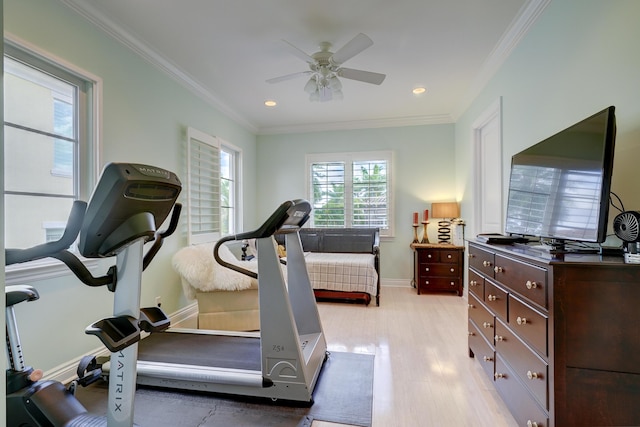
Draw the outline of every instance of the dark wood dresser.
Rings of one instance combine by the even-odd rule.
[[[624,264],[621,258],[602,258],[596,255],[559,255],[560,259],[522,245],[493,245],[469,241],[468,267],[469,299],[469,355],[477,358],[520,426],[535,427],[600,426],[639,426],[640,420],[640,328],[635,321],[640,315],[640,265]]]
[[[463,276],[464,270],[464,247],[447,244],[412,243],[411,246],[414,252],[414,284],[417,289],[418,294],[429,292],[456,292],[458,296],[463,296],[464,282]]]

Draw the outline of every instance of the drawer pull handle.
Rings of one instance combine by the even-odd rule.
[[[468,258],[473,258],[476,256],[474,254],[470,253],[468,254]]]
[[[427,255],[428,258],[432,258],[432,255],[430,254]]]
[[[522,317],[517,317],[516,321],[518,325],[524,325],[528,323],[526,318]]]
[[[475,336],[475,333],[471,331],[469,331],[468,334],[468,336]]]
[[[455,286],[455,282],[453,281],[451,282],[450,283],[451,286]]]
[[[483,266],[487,267],[491,267],[492,263],[489,261],[483,261]]]
[[[527,289],[534,289],[538,287],[538,286],[537,282],[533,281],[527,281],[525,287],[526,285]]]
[[[527,423],[527,427],[538,427],[538,423],[530,420],[528,420]]]
[[[497,300],[497,296],[495,295],[493,295],[489,294],[487,298],[489,302],[490,301],[495,301]]]
[[[477,286],[477,281],[473,280],[472,280],[468,283],[470,283],[470,286],[474,287]]]
[[[493,360],[493,358],[488,356],[484,356],[483,359],[486,362],[492,362]]]
[[[475,308],[476,307],[472,304],[468,304],[468,308],[471,309]]]
[[[494,377],[495,379],[506,378],[506,374],[496,372],[494,375]]]
[[[494,335],[496,336],[494,337],[496,342],[501,342],[505,341],[504,337],[498,335]]]
[[[487,322],[483,322],[483,327],[486,328],[491,328],[493,325],[491,323]]]
[[[425,280],[425,285],[428,285],[430,283],[429,280]]]
[[[455,268],[450,268],[450,272],[453,272],[451,273],[455,272]]]
[[[447,256],[448,259],[451,259],[452,257],[451,253],[450,255],[449,253]]]
[[[431,271],[430,270],[429,267],[426,267],[425,270],[427,272]]]
[[[494,272],[497,273],[502,273],[504,271],[502,267],[496,266],[494,268]]]
[[[527,378],[531,380],[535,379],[542,378],[542,375],[536,372],[528,371],[527,372]]]

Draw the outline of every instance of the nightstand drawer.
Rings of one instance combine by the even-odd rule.
[[[426,275],[433,276],[447,276],[456,277],[461,276],[461,272],[460,268],[456,265],[444,264],[432,264],[420,263],[418,272],[420,276]]]

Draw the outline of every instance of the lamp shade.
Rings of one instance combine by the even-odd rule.
[[[442,202],[440,203],[432,203],[431,208],[432,208],[431,213],[432,217],[437,218],[448,218],[452,219],[454,218],[458,218],[460,214],[459,210],[459,206],[457,202]]]

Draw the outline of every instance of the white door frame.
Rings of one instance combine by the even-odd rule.
[[[503,184],[502,161],[502,97],[499,97],[472,123],[473,169],[472,175],[474,192],[473,203],[473,209],[474,229],[475,233],[488,232],[503,233]],[[497,126],[499,137],[497,146],[486,146],[483,142],[483,131],[490,126]],[[485,204],[486,196],[490,191],[492,200],[498,199],[497,215],[494,208],[494,215],[500,218],[487,218],[487,210]],[[492,182],[487,182],[487,174],[484,172],[497,167],[498,174],[493,173]],[[492,158],[495,162],[486,162]],[[496,194],[496,185],[498,189]],[[486,225],[491,223],[494,225]]]

